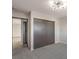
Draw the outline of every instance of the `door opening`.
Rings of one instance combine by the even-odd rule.
[[[27,21],[23,21],[23,46],[26,47],[28,46],[27,39]]]

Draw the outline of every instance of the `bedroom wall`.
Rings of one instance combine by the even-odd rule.
[[[44,14],[40,12],[35,11],[31,11],[29,14],[25,14],[25,13],[14,10],[12,10],[12,16],[16,17],[20,17],[28,19],[26,18],[30,19],[28,21],[28,41],[29,49],[30,47],[32,51],[33,49],[33,18],[38,18],[47,20],[51,21],[55,21],[55,43],[63,42],[62,43],[64,42],[65,44],[67,40],[66,35],[67,34],[66,31],[68,31],[64,29],[66,29],[66,24],[65,19],[64,21],[62,17],[62,19],[57,19],[53,17],[51,16],[53,15]],[[64,36],[63,34],[64,32]]]
[[[66,44],[67,44],[67,17],[62,17],[64,18],[60,18],[60,42]]]
[[[60,42],[59,37],[60,39],[59,35],[60,31],[59,30],[59,21],[51,16],[51,15],[44,14],[40,12],[34,11],[32,11],[31,14],[31,29],[32,27],[31,32],[31,50],[33,50],[33,39],[34,41],[33,36],[33,18],[38,18],[47,20],[51,21],[55,21],[55,43],[59,43]]]

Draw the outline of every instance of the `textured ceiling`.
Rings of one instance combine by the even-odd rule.
[[[12,4],[13,8],[15,8],[22,11],[26,12],[34,10],[33,11],[43,12],[41,13],[49,14],[53,15],[58,18],[65,17],[66,17],[67,12],[67,8],[62,9],[58,9],[54,11],[54,9],[53,11],[51,7],[50,9],[49,2],[48,4],[49,0],[12,0]]]

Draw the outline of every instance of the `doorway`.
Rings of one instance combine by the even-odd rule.
[[[27,38],[27,20],[22,20],[22,25],[23,23],[22,27],[23,31],[22,30],[23,34],[23,47],[28,47]]]
[[[12,22],[13,20],[12,25],[12,47],[13,49],[17,48],[28,47],[27,34],[27,27],[28,19],[20,18],[16,17],[12,17]]]

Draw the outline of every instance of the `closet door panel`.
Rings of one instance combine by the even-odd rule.
[[[47,44],[55,43],[54,42],[55,37],[54,39],[55,35],[54,31],[55,33],[54,27],[54,25],[55,27],[54,22],[47,21],[46,24],[46,29],[47,39],[48,37],[47,41],[48,43]]]
[[[45,40],[44,41],[45,37],[45,33],[44,29],[45,31],[45,26],[43,22],[44,21],[37,20],[39,21],[35,20],[34,21],[34,48],[38,48],[42,46],[43,45],[45,44],[43,43]]]
[[[34,18],[34,48],[38,48],[41,47],[54,43],[54,22],[50,22],[45,20]]]

